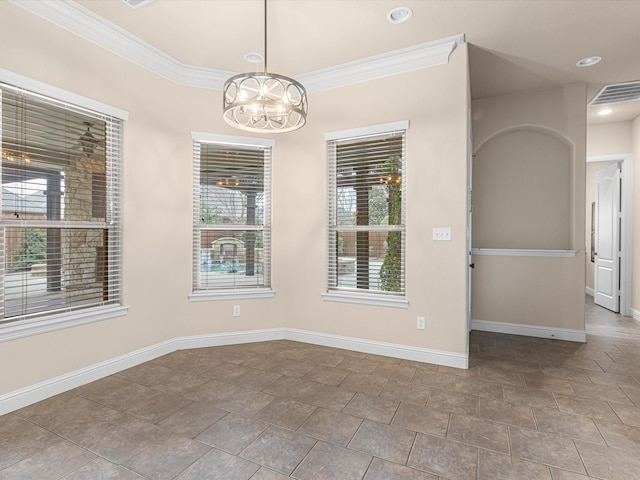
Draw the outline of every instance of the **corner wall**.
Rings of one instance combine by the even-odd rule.
[[[586,104],[586,84],[574,84],[555,89],[481,99],[473,102],[474,153],[478,155],[474,160],[474,202],[477,195],[490,197],[500,191],[486,183],[487,191],[476,193],[476,177],[483,177],[481,157],[508,165],[526,158],[531,171],[524,183],[538,177],[537,188],[522,189],[513,203],[517,205],[538,205],[549,199],[539,196],[541,191],[551,199],[550,205],[557,204],[560,210],[566,209],[567,215],[559,223],[566,232],[566,237],[547,229],[557,221],[545,222],[545,216],[554,213],[549,210],[542,215],[534,209],[525,216],[523,209],[511,210],[514,220],[535,233],[534,239],[527,237],[517,245],[501,243],[502,230],[496,227],[478,245],[474,237],[474,248],[500,249],[490,252],[474,250],[473,293],[472,302],[473,328],[477,329],[572,340],[584,341],[584,267]],[[517,145],[521,152],[522,158],[510,147],[499,147],[483,153],[483,148],[504,135],[510,135],[516,131],[521,137]],[[558,164],[568,161],[568,176],[560,187],[544,180],[544,173],[558,178],[565,167]],[[491,176],[496,185],[514,180],[493,169]],[[490,219],[494,212],[481,212],[479,219]],[[561,252],[550,252],[548,250],[576,250],[575,256]],[[490,204],[511,201],[503,198],[491,198]],[[564,154],[560,146],[551,148],[558,141],[568,147]],[[474,230],[485,226],[476,224],[476,208],[474,204]],[[533,255],[518,249],[541,249]],[[555,159],[549,165],[547,155]],[[539,156],[542,151],[546,152],[543,158]]]
[[[638,165],[638,159],[640,159],[640,117],[637,117],[632,123],[632,130],[631,134],[632,144],[632,150],[634,162],[633,169],[634,186],[632,211],[633,225],[633,244],[634,246],[632,254],[632,281],[631,312],[634,319],[640,321],[640,165]]]

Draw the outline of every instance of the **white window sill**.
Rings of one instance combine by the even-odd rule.
[[[336,302],[357,304],[374,306],[398,308],[408,308],[409,303],[406,298],[372,293],[364,293],[336,292],[326,292],[322,296],[323,300],[327,301]]]
[[[128,307],[124,306],[107,306],[105,307],[95,307],[72,312],[62,313],[38,318],[7,323],[6,325],[0,324],[0,342],[8,341],[30,336],[77,326],[96,322],[126,315],[128,312]]]
[[[275,297],[276,292],[274,290],[267,288],[262,289],[247,289],[229,290],[207,291],[206,290],[193,292],[193,293],[189,295],[189,301],[193,302],[206,301],[234,300],[253,299],[263,299]]]

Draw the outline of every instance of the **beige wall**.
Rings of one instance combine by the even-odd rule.
[[[587,129],[587,156],[592,156],[618,154],[630,153],[632,149],[632,122],[615,122],[613,123],[589,125]]]
[[[537,188],[545,188],[550,183],[544,180],[544,173],[548,172],[563,180],[547,193],[552,200],[549,204],[558,204],[566,213],[548,217],[526,210],[528,204],[541,202],[536,189],[522,188],[525,198],[518,199],[524,218],[517,218],[518,212],[509,212],[518,229],[529,232],[526,236],[506,238],[476,223],[474,206],[474,246],[486,248],[535,248],[572,249],[578,251],[575,258],[501,256],[474,256],[472,316],[476,320],[584,330],[584,220],[586,89],[585,84],[574,84],[555,89],[481,99],[473,102],[474,152],[478,155],[474,161],[474,200],[476,196],[476,178],[484,179],[491,178],[498,184],[511,181],[513,173],[502,176],[499,168],[490,168],[488,177],[482,170],[487,151],[497,166],[525,160],[536,164],[518,166],[529,178],[543,184]],[[490,197],[495,194],[505,193],[497,189],[480,193],[487,205],[511,200]],[[485,234],[479,240],[482,244],[476,243],[476,229]],[[513,135],[524,137],[514,144]],[[570,175],[564,176],[566,162]],[[565,198],[558,190],[564,186]],[[523,158],[517,158],[519,147]],[[554,162],[547,161],[550,154]]]
[[[309,124],[300,131],[278,137],[273,156],[273,286],[277,293],[275,299],[189,303],[187,298],[191,290],[192,198],[191,131],[237,135],[241,133],[225,125],[220,116],[221,92],[177,86],[31,14],[7,2],[0,2],[0,16],[3,20],[0,41],[12,47],[0,49],[0,67],[127,110],[131,118],[125,123],[123,206],[123,298],[130,311],[127,316],[0,344],[0,365],[11,365],[0,377],[0,395],[177,337],[284,327],[466,354],[466,157],[468,94],[468,61],[466,44],[455,51],[450,64],[310,95]],[[408,309],[382,308],[325,302],[320,297],[325,288],[326,237],[326,171],[325,132],[389,122],[406,119],[412,123],[408,133],[407,283]],[[451,226],[454,240],[448,242],[431,242],[431,228]],[[427,316],[427,330],[416,331],[417,315]],[[242,317],[231,317],[233,304],[241,305]]]
[[[480,248],[571,249],[570,227],[571,223],[570,197],[572,149],[566,141],[552,133],[529,127],[505,132],[490,139],[477,150],[474,158],[473,197],[474,206],[473,219],[473,247]]]
[[[632,286],[631,305],[633,317],[640,321],[640,166],[637,159],[640,159],[640,117],[637,117],[632,123],[632,151],[634,160],[633,173],[633,203],[632,207],[633,237],[633,245],[632,260],[633,264],[632,271]]]

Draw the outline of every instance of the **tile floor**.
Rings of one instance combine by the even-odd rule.
[[[0,418],[0,479],[59,480],[171,480],[274,480],[292,478],[303,480],[415,480],[532,479],[537,480],[640,479],[640,324],[598,308],[587,300],[588,344],[475,332],[471,335],[471,369],[461,370],[287,341],[279,341],[176,352],[1,417]]]

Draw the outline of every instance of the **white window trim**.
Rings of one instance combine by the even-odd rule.
[[[379,134],[400,130],[409,130],[409,120],[395,122],[358,128],[326,133],[324,134],[325,141],[335,140]]]
[[[333,290],[322,293],[322,299],[325,301],[341,303],[348,303],[381,307],[404,308],[408,308],[409,302],[405,292],[402,296],[385,293],[378,293],[370,291],[359,293],[348,291]],[[325,133],[324,137],[325,142],[372,135],[382,134],[393,131],[404,130],[406,135],[410,125],[408,120],[394,122],[332,132]],[[328,265],[325,265],[325,278],[328,278]]]
[[[84,108],[126,121],[129,117],[129,112],[121,109],[78,94],[27,77],[4,69],[0,68],[0,82],[8,83],[16,87],[23,88],[32,92],[43,95]]]
[[[39,317],[34,319],[0,323],[0,343],[40,334],[124,316],[128,314],[128,307],[123,305],[110,305],[103,307],[94,307],[71,312],[66,312]],[[4,69],[0,68],[0,82],[11,84],[17,87],[23,88],[31,92],[49,97],[108,115],[124,121],[129,119],[129,112],[103,103],[98,101]]]
[[[263,287],[265,288],[242,289],[199,290],[190,292],[188,299],[191,302],[237,300],[254,299],[267,299],[276,297],[276,291],[271,287]],[[254,146],[268,148],[273,148],[276,143],[275,139],[264,138],[215,134],[203,132],[191,132],[192,142],[228,144],[233,145]]]
[[[257,288],[255,289],[246,289],[211,291],[197,291],[190,294],[188,299],[192,302],[228,300],[251,299],[261,299],[274,298],[276,294],[275,290],[268,288]]]
[[[0,342],[4,342],[35,335],[92,323],[115,318],[127,315],[129,306],[115,306],[99,307],[89,308],[74,312],[68,312],[40,317],[30,320],[25,320],[7,324],[0,327]]]
[[[367,293],[355,293],[347,292],[331,291],[322,294],[322,299],[326,301],[343,303],[347,303],[365,305],[384,307],[403,308],[408,308],[409,302],[406,297],[394,296],[388,294],[365,292]]]

